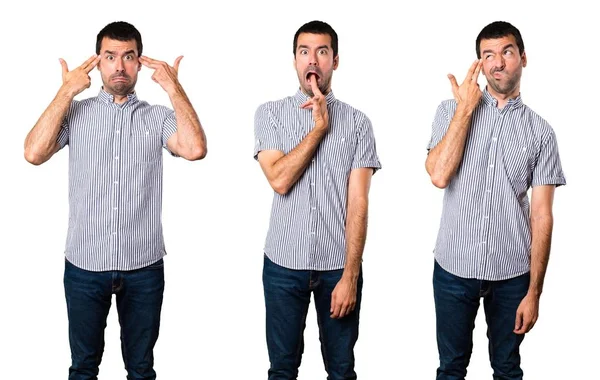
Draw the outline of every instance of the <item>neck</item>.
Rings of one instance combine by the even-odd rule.
[[[510,99],[516,98],[520,93],[520,85],[518,84],[511,92],[505,94],[496,92],[491,86],[487,86],[487,89],[491,96],[497,100],[497,107],[502,110],[506,106]]]
[[[125,103],[128,99],[127,95],[114,95],[113,93],[113,102],[117,104],[121,104]]]

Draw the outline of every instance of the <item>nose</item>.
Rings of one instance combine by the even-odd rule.
[[[505,60],[503,56],[501,55],[496,55],[493,61],[494,67],[501,69],[503,69],[505,65]]]
[[[309,53],[309,65],[311,65],[318,66],[317,53],[316,51],[313,51]]]
[[[124,64],[122,59],[116,59],[115,66],[116,71],[118,72],[120,71],[124,71]]]

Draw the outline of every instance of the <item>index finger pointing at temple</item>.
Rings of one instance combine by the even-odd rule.
[[[98,55],[94,54],[78,67],[81,68],[79,69],[86,70],[87,67],[94,62],[94,60],[98,59]]]
[[[478,78],[482,68],[482,61],[481,58],[478,62],[475,70],[472,77],[475,82]]]
[[[474,72],[479,62],[479,60],[475,60],[469,69],[467,74],[465,78],[465,81],[470,80],[472,80]]]
[[[96,67],[99,62],[101,58],[102,57],[98,56],[85,68],[84,69],[85,72],[88,73],[95,67]]]

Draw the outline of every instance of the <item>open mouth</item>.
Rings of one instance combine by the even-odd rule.
[[[306,79],[310,84],[313,79],[318,83],[319,79],[320,79],[320,75],[317,73],[313,71],[309,71],[306,75]]]

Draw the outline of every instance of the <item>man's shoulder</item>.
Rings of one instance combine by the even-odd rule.
[[[273,111],[279,109],[287,108],[292,106],[294,102],[294,96],[288,96],[283,98],[275,100],[267,101],[261,104],[257,108],[257,112],[262,111]]]
[[[335,103],[334,101],[333,106],[339,110],[341,115],[352,115],[353,119],[358,122],[364,121],[369,119],[365,112],[347,103],[336,98]]]
[[[535,129],[541,132],[548,133],[552,132],[552,128],[548,121],[530,107],[524,104],[523,105],[523,109],[524,115],[531,126]]]

